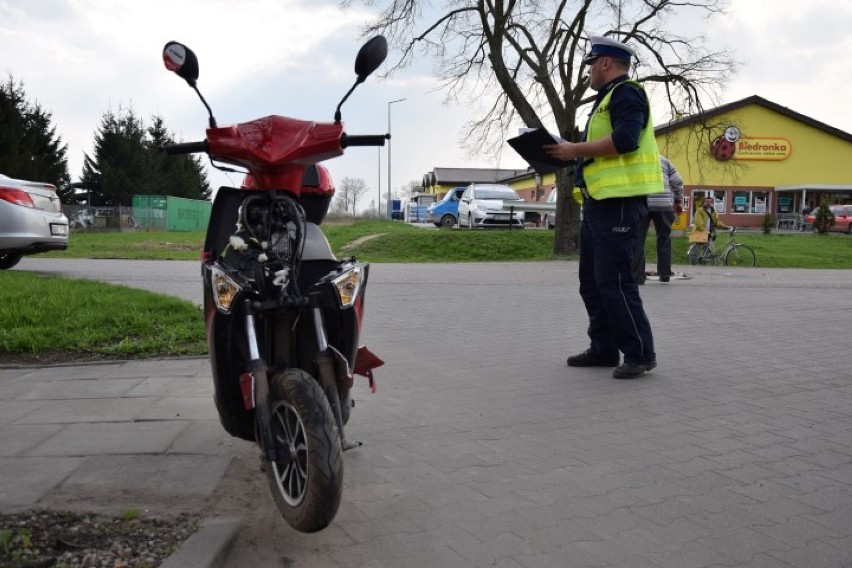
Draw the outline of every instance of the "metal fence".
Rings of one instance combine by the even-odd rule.
[[[70,230],[77,231],[191,231],[204,230],[207,226],[211,212],[211,202],[202,200],[196,200],[167,196],[134,196],[133,207],[121,206],[107,206],[91,207],[84,205],[64,205],[64,211],[69,220]]]
[[[64,205],[64,211],[69,221],[71,231],[134,231],[142,228],[137,221],[133,208],[122,206],[109,206],[91,207],[84,205]]]
[[[112,207],[89,207],[85,205],[64,205],[64,210],[72,231],[162,231],[168,230],[166,210],[148,207],[127,207],[120,205]]]

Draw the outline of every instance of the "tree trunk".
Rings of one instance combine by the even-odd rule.
[[[556,202],[558,214],[556,216],[553,250],[554,256],[567,256],[577,254],[579,247],[579,222],[580,206],[572,196],[572,192],[574,185],[574,178],[573,169],[564,168],[556,171],[557,200]]]

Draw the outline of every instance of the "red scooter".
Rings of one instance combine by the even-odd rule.
[[[341,155],[347,146],[382,146],[388,135],[351,136],[344,132],[339,109],[356,87],[380,65],[387,55],[387,42],[381,35],[364,44],[355,61],[357,80],[337,107],[334,122],[318,123],[273,115],[242,124],[218,127],[209,106],[195,84],[199,73],[197,56],[186,46],[176,42],[167,43],[162,54],[166,67],[187,81],[209,111],[209,127],[204,141],[163,145],[167,154],[207,153],[213,161],[240,166],[248,171],[242,188],[220,187],[214,201],[202,255],[202,271],[207,337],[215,388],[215,401],[223,428],[233,436],[259,443],[268,481],[279,511],[290,526],[302,532],[315,532],[328,526],[337,512],[342,494],[343,452],[359,445],[346,439],[345,430],[353,404],[351,393],[354,373],[366,376],[375,392],[372,370],[384,363],[359,342],[369,265],[353,258],[337,260],[320,228],[334,192],[329,174],[318,162]]]

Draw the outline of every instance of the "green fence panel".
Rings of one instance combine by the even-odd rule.
[[[209,221],[212,205],[209,201],[189,199],[171,196],[153,195],[134,195],[133,200],[133,217],[138,228],[146,230],[169,231],[190,231],[205,230]]]

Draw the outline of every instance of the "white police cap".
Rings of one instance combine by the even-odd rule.
[[[635,50],[623,43],[608,37],[600,36],[590,36],[591,46],[584,59],[584,63],[588,65],[597,58],[603,56],[612,57],[629,61],[631,58],[636,56]]]

